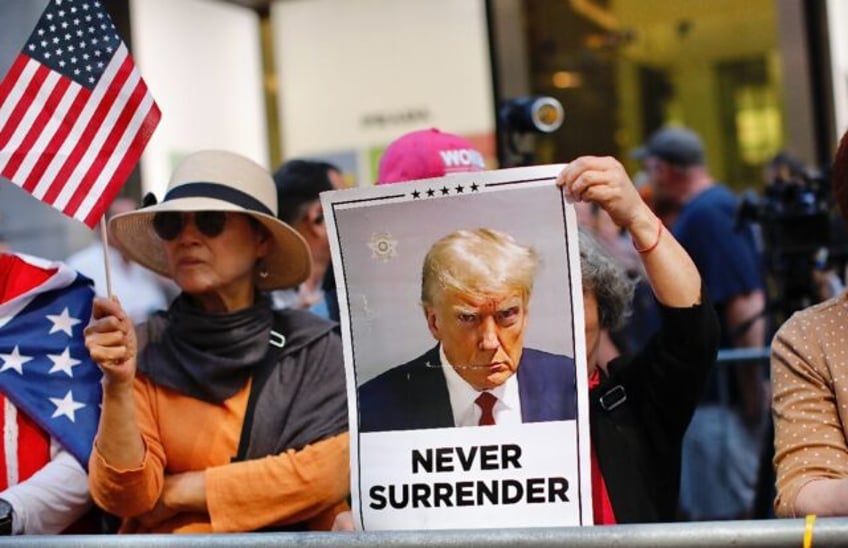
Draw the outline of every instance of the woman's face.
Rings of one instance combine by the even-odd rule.
[[[591,376],[597,367],[600,334],[599,313],[596,295],[592,289],[584,285],[583,296],[585,327],[585,340],[587,352],[587,363],[588,375]]]
[[[182,213],[182,228],[174,238],[163,242],[171,276],[183,291],[196,298],[204,309],[211,312],[233,311],[250,306],[254,298],[254,270],[257,261],[268,253],[270,244],[269,238],[253,227],[246,215],[226,212],[223,227],[218,235],[210,236],[198,229],[194,213]]]

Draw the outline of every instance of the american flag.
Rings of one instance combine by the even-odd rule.
[[[102,391],[100,370],[91,359],[85,346],[82,331],[89,321],[94,293],[91,281],[61,263],[53,263],[24,255],[15,255],[19,271],[37,275],[39,270],[52,273],[46,281],[0,305],[0,392],[61,444],[86,467],[99,420]]]
[[[50,0],[29,38],[0,85],[0,174],[45,202],[92,227],[97,223],[133,169],[160,118],[160,112],[107,13],[97,0]]]

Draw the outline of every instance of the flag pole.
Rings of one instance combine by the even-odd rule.
[[[111,284],[110,264],[109,262],[107,226],[106,224],[105,215],[102,215],[100,221],[100,230],[102,238],[104,257],[105,275],[107,295],[111,300],[112,295]]]

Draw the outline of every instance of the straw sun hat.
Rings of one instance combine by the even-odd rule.
[[[211,211],[237,212],[253,217],[267,229],[274,241],[271,251],[262,261],[263,269],[267,271],[267,277],[255,276],[259,288],[265,290],[295,287],[309,276],[311,268],[310,252],[303,238],[291,227],[277,218],[276,188],[270,174],[263,167],[240,155],[224,151],[210,150],[197,152],[184,158],[175,169],[162,202],[112,217],[109,224],[112,237],[128,257],[155,272],[170,277],[163,244],[153,229],[152,220],[156,213],[170,211],[178,212]]]

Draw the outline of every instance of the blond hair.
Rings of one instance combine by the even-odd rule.
[[[434,305],[439,296],[446,291],[453,291],[466,295],[479,297],[504,294],[518,289],[526,305],[531,294],[539,260],[537,252],[533,248],[519,244],[508,234],[488,228],[478,228],[473,230],[458,230],[440,239],[430,248],[423,262],[421,300],[423,305]]]

